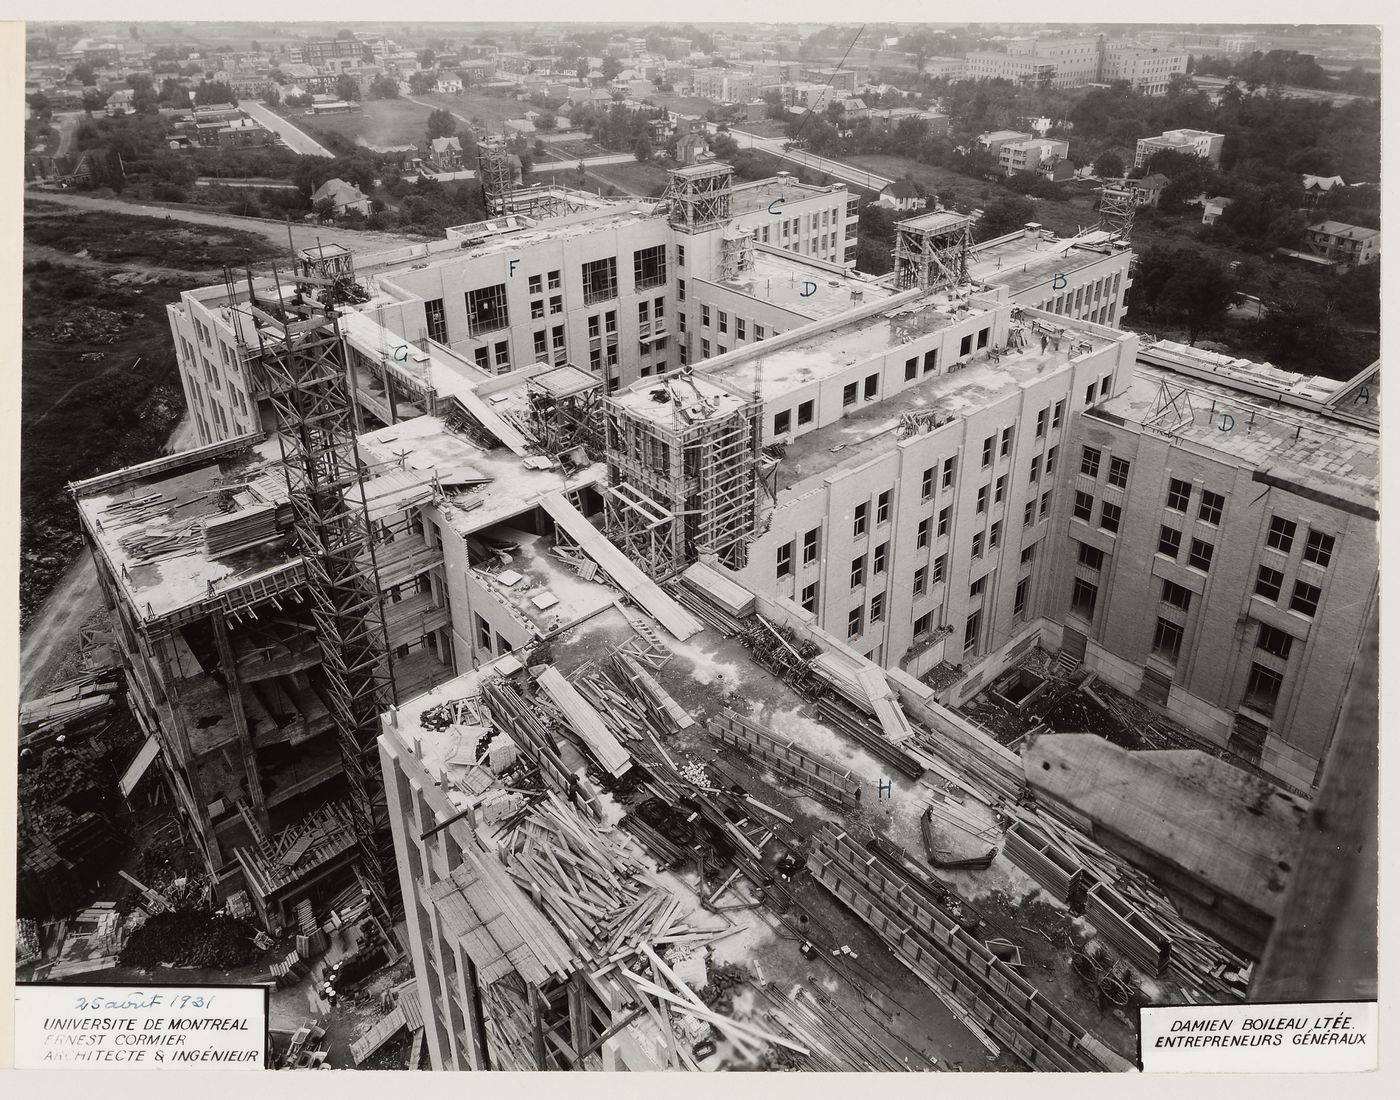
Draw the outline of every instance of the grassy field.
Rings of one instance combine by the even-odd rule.
[[[567,162],[552,171],[546,164],[537,164],[530,174],[530,183],[545,183],[556,182],[560,185],[594,191],[601,189],[606,196],[610,187],[623,194],[641,197],[659,196],[668,183],[667,169],[655,163],[621,163],[587,168],[584,184],[580,184],[576,167],[567,167]]]
[[[662,93],[656,93],[646,98],[658,106],[665,107],[667,110],[687,115],[703,117],[707,111],[719,107],[717,103],[702,97],[684,96]]]
[[[481,119],[492,132],[500,133],[500,124],[506,120],[521,118],[529,105],[514,99],[465,93],[460,96],[449,94],[442,95],[434,94],[416,95],[412,97],[435,108],[445,108],[463,119]]]
[[[26,209],[21,392],[21,620],[26,623],[79,548],[76,516],[65,486],[71,481],[156,457],[184,408],[165,308],[182,290],[216,280],[219,265],[264,257],[275,250],[264,238],[232,230],[168,225],[164,220],[127,215],[74,213],[66,208],[37,204]],[[159,267],[159,272],[130,271],[116,265]],[[72,264],[52,259],[54,251],[74,256]]]
[[[366,100],[361,111],[349,114],[314,117],[299,109],[283,109],[281,113],[296,125],[314,136],[318,132],[339,134],[353,141],[378,149],[383,149],[414,144],[426,140],[426,121],[431,109],[405,99]]]

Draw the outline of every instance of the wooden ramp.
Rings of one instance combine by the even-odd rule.
[[[355,1065],[359,1065],[383,1046],[400,1030],[406,1026],[402,1009],[397,1007],[378,1022],[363,1036],[351,1043],[350,1048],[351,1056]]]
[[[578,735],[600,765],[614,777],[620,777],[630,770],[633,761],[630,753],[618,742],[597,712],[553,666],[548,666],[537,675],[537,682],[556,706],[562,711],[570,726]]]
[[[594,527],[580,511],[561,494],[549,494],[540,499],[541,504],[560,526],[610,577],[619,588],[651,615],[670,633],[679,640],[685,640],[703,630],[702,624],[664,592],[598,530]]]

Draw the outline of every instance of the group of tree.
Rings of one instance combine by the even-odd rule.
[[[1367,73],[1358,66],[1344,74],[1334,75],[1317,63],[1314,56],[1291,50],[1276,49],[1265,52],[1256,51],[1246,57],[1217,56],[1197,59],[1193,68],[1197,73],[1234,79],[1251,89],[1273,85],[1342,90],[1355,94],[1379,96],[1379,73]]]

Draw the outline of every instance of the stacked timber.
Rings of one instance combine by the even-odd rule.
[[[499,850],[509,874],[553,924],[580,959],[589,959],[599,965],[640,952],[641,944],[687,946],[708,943],[721,929],[696,928],[682,911],[680,901],[649,877],[641,853],[621,831],[592,828],[554,794],[537,803],[505,834]]]
[[[856,679],[867,698],[886,737],[897,745],[913,737],[914,733],[883,673],[872,665],[859,670]]]
[[[612,658],[615,667],[631,685],[635,696],[639,699],[653,717],[669,733],[678,733],[695,725],[693,718],[634,657],[621,652]]]
[[[826,697],[818,703],[818,717],[834,729],[849,736],[873,755],[914,781],[925,774],[924,764],[908,750],[888,740],[872,719],[854,710],[837,699]]]
[[[205,548],[210,558],[218,558],[279,537],[277,506],[271,502],[237,509],[231,513],[207,516],[203,522],[203,535]]]
[[[839,807],[857,808],[861,799],[861,784],[851,773],[817,754],[798,746],[794,741],[773,736],[731,711],[726,710],[708,721],[709,733],[723,743],[734,747],[767,765],[783,777],[820,798]]]
[[[99,669],[65,682],[44,696],[24,703],[20,707],[21,745],[30,744],[47,736],[68,730],[112,711],[120,688],[110,669]]]
[[[603,769],[615,778],[624,775],[632,766],[631,754],[617,740],[599,714],[559,672],[552,666],[548,666],[536,673],[536,682],[563,714],[568,726],[574,731]]]
[[[756,597],[741,585],[725,577],[716,570],[700,562],[695,562],[680,575],[683,585],[726,613],[737,619],[743,619],[754,613],[756,606]]]
[[[1140,970],[1156,976],[1165,974],[1171,962],[1172,940],[1163,928],[1111,886],[1100,881],[1087,890],[1085,916],[1104,940]]]

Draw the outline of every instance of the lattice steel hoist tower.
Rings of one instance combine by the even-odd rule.
[[[969,283],[968,256],[971,244],[972,217],[951,211],[939,210],[897,223],[894,256],[895,286],[902,290],[918,287],[924,291],[954,288]]]
[[[338,287],[338,281],[298,272],[295,287],[283,285],[274,269],[275,294],[257,293],[249,275],[250,310],[270,388],[293,511],[293,536],[305,562],[308,594],[328,685],[328,703],[336,724],[362,878],[382,919],[398,920],[402,902],[377,748],[380,716],[396,698],[372,533],[368,518],[351,404],[347,387],[345,353],[335,310],[316,296]]]

